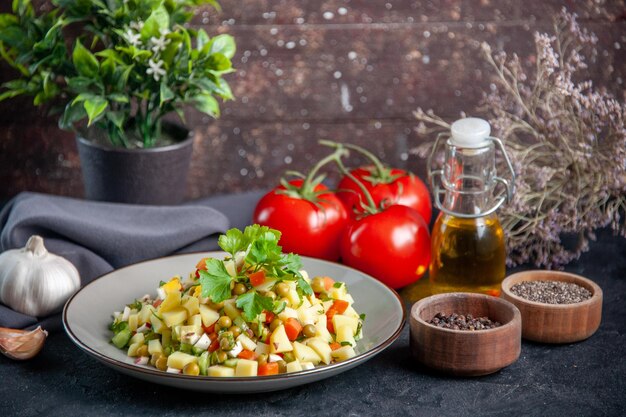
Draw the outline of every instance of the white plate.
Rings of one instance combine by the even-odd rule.
[[[63,324],[71,340],[80,348],[101,362],[123,373],[147,381],[187,389],[218,393],[244,393],[274,391],[313,382],[339,374],[367,361],[390,345],[399,335],[405,322],[406,314],[403,303],[397,293],[368,275],[342,265],[312,258],[302,257],[304,268],[311,276],[323,275],[347,283],[348,289],[355,300],[354,308],[360,313],[365,313],[364,336],[357,344],[357,356],[344,362],[323,366],[310,370],[287,374],[257,377],[220,378],[166,373],[147,366],[137,365],[121,350],[109,343],[112,335],[108,328],[113,310],[118,310],[145,294],[155,294],[159,281],[168,279],[175,275],[187,276],[199,259],[207,256],[222,257],[222,252],[212,252],[172,256],[143,262],[122,268],[105,275],[82,288],[67,301],[63,313]]]

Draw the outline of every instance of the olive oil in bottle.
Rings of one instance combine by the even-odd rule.
[[[495,214],[473,219],[454,217],[441,212],[433,228],[439,232],[433,233],[432,244],[432,251],[434,255],[430,265],[429,275],[431,292],[434,294],[448,292],[478,292],[496,296],[500,295],[500,285],[505,276],[505,265],[506,255],[503,231]]]
[[[429,274],[430,293],[459,292],[476,292],[499,296],[501,283],[505,276],[506,249],[503,231],[495,211],[501,204],[512,197],[514,173],[501,143],[497,138],[490,137],[490,125],[482,119],[466,118],[452,124],[450,137],[445,141],[445,154],[443,170],[432,170],[432,154],[429,163],[435,203],[440,212],[432,231],[431,243],[432,255]],[[511,181],[496,176],[495,161],[495,145],[499,145],[511,172]],[[493,196],[497,183],[502,183],[507,192]],[[440,141],[440,136],[433,150],[434,155]],[[439,178],[443,189],[438,188],[437,178]]]

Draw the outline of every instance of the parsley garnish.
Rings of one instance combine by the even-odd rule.
[[[343,284],[342,282],[335,282],[333,285],[334,288],[341,288]]]
[[[274,306],[273,300],[269,297],[259,295],[255,290],[238,296],[236,302],[236,306],[244,310],[244,317],[249,321],[253,320],[264,310],[272,310]]]
[[[230,284],[233,278],[230,275],[225,268],[223,261],[215,259],[210,259],[206,261],[207,269],[206,271],[200,270],[200,281],[202,288],[202,297],[210,297],[213,302],[218,303],[231,297]]]
[[[351,346],[353,345],[349,342],[347,341],[343,341],[339,344],[341,344],[341,346]]]

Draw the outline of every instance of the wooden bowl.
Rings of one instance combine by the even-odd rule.
[[[517,306],[521,313],[522,319],[522,337],[528,340],[545,343],[569,343],[583,340],[591,336],[599,327],[601,320],[603,294],[601,288],[591,280],[574,274],[564,272],[540,270],[535,270],[516,273],[506,278],[502,283],[501,297]],[[523,281],[562,281],[578,284],[593,293],[591,298],[582,302],[570,304],[551,304],[534,302],[515,295],[510,290],[512,286]]]
[[[519,310],[512,304],[502,299],[482,294],[466,293],[448,293],[430,296],[415,303],[411,309],[410,326],[410,344],[413,357],[425,366],[451,374],[461,376],[478,376],[493,373],[513,363],[518,359],[521,349],[521,316]],[[449,315],[453,313],[464,314],[471,314],[475,317],[487,317],[492,320],[500,322],[502,326],[492,329],[471,331],[455,330],[440,328],[426,322],[440,312]]]

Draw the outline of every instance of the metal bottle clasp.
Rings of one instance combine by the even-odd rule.
[[[434,156],[443,139],[448,139],[451,135],[447,132],[443,132],[438,134],[437,138],[428,159],[428,178],[433,194],[435,205],[441,211],[449,215],[461,218],[476,218],[485,216],[494,213],[503,203],[512,201],[514,191],[515,175],[514,169],[508,156],[500,139],[495,137],[488,137],[488,139],[496,144],[504,157],[507,167],[511,175],[511,181],[499,176],[492,177],[496,183],[494,190],[498,188],[497,183],[503,184],[504,188],[500,187],[501,191],[494,197],[495,203],[493,206],[484,212],[471,214],[454,212],[446,208],[442,203],[442,198],[446,193],[446,189],[439,186],[439,183],[443,184],[443,179],[444,173],[443,169],[438,169],[434,170],[432,164]],[[439,182],[436,181],[439,177]]]

